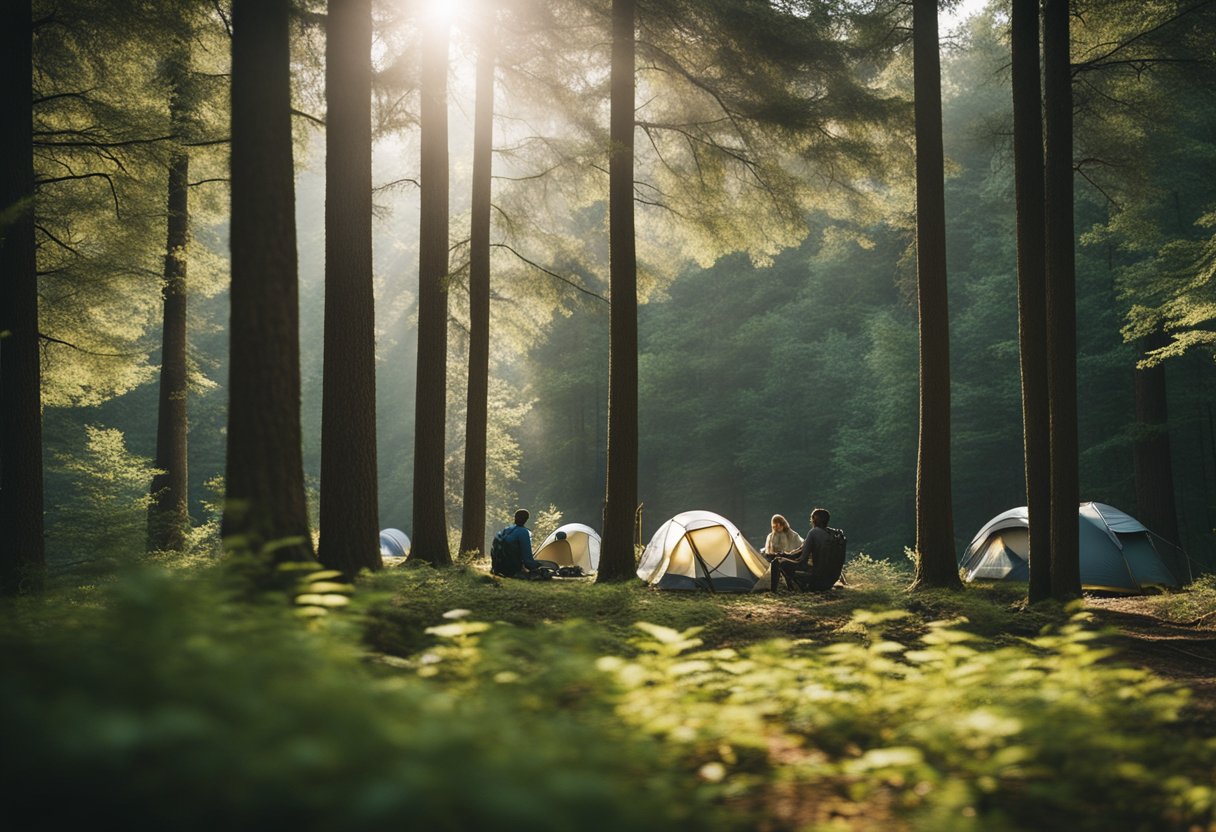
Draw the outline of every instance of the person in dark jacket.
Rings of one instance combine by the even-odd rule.
[[[810,516],[812,527],[803,540],[801,547],[773,559],[771,574],[771,590],[776,591],[780,583],[780,579],[784,576],[788,589],[797,591],[805,588],[824,589],[831,588],[815,586],[814,576],[816,559],[831,542],[832,537],[828,529],[830,518],[830,512],[823,508],[817,508],[812,511]]]

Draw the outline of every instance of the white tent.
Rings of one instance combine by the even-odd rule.
[[[535,559],[550,561],[561,567],[580,566],[587,575],[596,572],[599,564],[601,539],[599,534],[592,528],[584,524],[570,523],[561,526],[548,536],[534,553]],[[558,540],[557,536],[559,532],[565,533],[565,539]]]
[[[1087,502],[1079,506],[1079,550],[1081,583],[1084,590],[1130,593],[1140,593],[1151,587],[1177,587],[1186,568],[1186,556],[1182,551],[1153,533],[1130,515],[1103,503]],[[964,553],[961,564],[967,581],[979,579],[1028,581],[1029,538],[1027,509],[1023,506],[1012,509],[994,517],[978,532]]]
[[[390,528],[382,530],[379,535],[380,553],[382,557],[405,557],[409,552],[411,545],[409,538],[402,530]]]
[[[684,512],[670,519],[657,530],[642,554],[637,573],[643,581],[663,589],[709,589],[716,592],[748,592],[757,587],[757,580],[768,573],[769,565],[733,523],[718,514],[708,511],[696,510]]]

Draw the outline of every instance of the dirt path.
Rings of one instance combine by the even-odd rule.
[[[1177,682],[1191,689],[1195,695],[1188,714],[1209,733],[1216,734],[1216,618],[1210,617],[1189,623],[1178,623],[1165,620],[1155,615],[1144,598],[1089,598],[1088,608],[1094,612],[1098,622],[1117,631],[1115,642],[1120,649],[1122,661],[1148,668],[1160,676]]]

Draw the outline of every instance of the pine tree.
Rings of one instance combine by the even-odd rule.
[[[940,64],[936,0],[913,0],[914,82],[916,145],[916,232],[920,379],[919,437],[916,490],[916,573],[912,588],[961,587],[954,548],[950,459],[950,401],[949,322],[947,288]]]
[[[275,562],[312,559],[303,477],[301,433],[297,262],[294,205],[290,89],[289,0],[236,0],[233,10],[232,67],[231,252],[232,256],[229,403],[226,487],[222,534],[228,551],[270,552]]]
[[[445,495],[445,454],[449,233],[447,98],[449,25],[436,21],[426,30],[422,51],[421,102],[421,204],[419,262],[417,387],[415,413],[412,544],[411,557],[444,567],[452,562],[447,534]]]
[[[1051,574],[1052,598],[1065,599],[1080,596],[1079,535],[1078,518],[1079,492],[1076,353],[1076,296],[1072,138],[1072,102],[1068,0],[1044,0],[1043,27],[1044,84],[1046,308],[1049,399],[1051,507]]]
[[[634,550],[638,463],[638,393],[637,286],[633,188],[635,11],[634,0],[612,0],[612,39],[609,183],[610,251],[610,279],[611,293],[606,486],[601,557],[597,581],[622,580],[634,576],[636,565]]]
[[[378,569],[382,563],[378,546],[378,493],[376,452],[375,339],[372,239],[371,69],[372,17],[370,0],[329,0],[326,36],[326,254],[322,412],[320,535],[318,557],[324,565],[352,576],[363,568]]]
[[[0,87],[0,236],[0,594],[20,591],[45,566],[38,288],[35,243],[32,114],[32,14],[29,2],[8,2],[0,16],[0,53],[5,81]]]
[[[486,535],[486,475],[490,315],[490,253],[491,185],[494,101],[495,46],[494,5],[486,2],[481,9],[482,18],[476,71],[473,174],[470,240],[469,285],[469,361],[466,408],[464,484],[461,542],[460,552],[483,552]]]
[[[1012,54],[1015,180],[1017,221],[1018,297],[1024,463],[1030,539],[1030,601],[1040,601],[1050,596],[1050,488],[1048,422],[1046,299],[1044,252],[1044,181],[1039,46],[1039,0],[1013,0],[1011,43]]]
[[[187,248],[190,236],[188,192],[190,162],[189,151],[182,142],[172,152],[168,170],[167,229],[163,284],[162,344],[155,465],[158,472],[151,481],[148,517],[148,548],[152,550],[181,550],[185,544],[185,533],[189,526],[187,471],[188,417],[187,410]],[[184,32],[171,50],[166,63],[171,94],[170,107],[170,129],[180,137],[188,114],[184,113],[190,69],[190,32]]]

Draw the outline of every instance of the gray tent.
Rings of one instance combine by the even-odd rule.
[[[1084,590],[1117,592],[1136,594],[1153,587],[1178,588],[1186,570],[1186,555],[1126,513],[1103,503],[1089,502],[1079,506],[1079,547],[1081,582]],[[961,566],[965,571],[965,580],[1028,580],[1029,537],[1027,508],[1023,506],[1009,510],[993,518],[979,531],[963,554]]]
[[[382,557],[392,557],[403,558],[408,554],[411,544],[407,535],[399,529],[388,528],[381,531],[379,535],[380,551]]]

